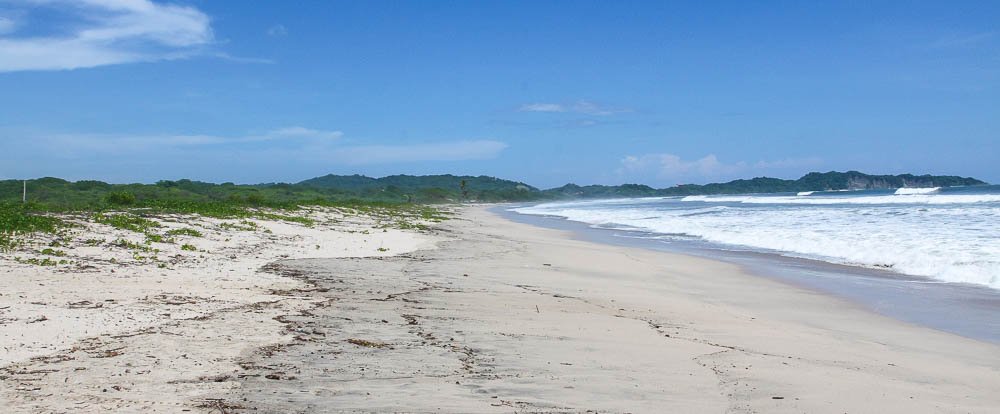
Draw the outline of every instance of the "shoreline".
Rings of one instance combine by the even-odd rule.
[[[480,207],[470,207],[444,226],[452,238],[439,243],[437,249],[384,259],[322,259],[282,262],[281,266],[330,291],[316,293],[330,300],[331,307],[292,320],[290,326],[319,333],[305,344],[252,360],[257,368],[237,392],[219,397],[249,410],[278,412],[336,407],[336,412],[671,412],[987,412],[1000,403],[995,392],[1000,364],[996,346],[878,316],[835,298],[745,274],[733,265],[695,257],[574,241],[568,233],[511,222]]]
[[[1000,291],[981,285],[940,281],[926,277],[909,275],[882,269],[827,262],[819,260],[751,250],[727,250],[708,243],[673,242],[669,243],[641,236],[649,232],[602,228],[556,216],[545,216],[518,213],[496,205],[492,211],[509,220],[530,225],[571,232],[577,239],[604,244],[700,257],[739,265],[746,273],[846,300],[869,311],[896,319],[978,340],[1000,344]]]
[[[863,310],[843,300],[745,273],[736,265],[696,257],[576,240],[569,232],[535,227],[503,219],[483,206],[463,206],[452,220],[434,224],[421,245],[384,254],[272,261],[263,270],[295,287],[271,291],[272,298],[233,311],[206,314],[142,333],[133,332],[77,344],[78,352],[49,354],[5,369],[2,397],[12,412],[119,409],[161,412],[391,412],[724,412],[987,412],[1000,405],[1000,355],[998,346],[898,321]]]

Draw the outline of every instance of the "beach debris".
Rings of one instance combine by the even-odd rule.
[[[87,300],[84,300],[75,302],[70,302],[66,305],[71,309],[80,309],[95,308],[99,308],[103,307],[103,303],[97,302],[99,303],[94,303]]]
[[[263,378],[274,380],[293,380],[297,378],[297,377],[287,374],[283,372],[273,372],[275,373],[266,374]]]
[[[209,412],[225,414],[232,412],[232,410],[245,410],[246,406],[226,402],[224,399],[218,398],[205,398],[203,402],[195,406],[197,408],[209,409]]]
[[[356,338],[351,338],[346,340],[346,342],[359,346],[371,348],[383,348],[388,347],[388,344]]]

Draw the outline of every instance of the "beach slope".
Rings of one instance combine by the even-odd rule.
[[[110,410],[152,412],[588,412],[641,413],[682,412],[852,413],[995,412],[1000,403],[1000,347],[886,318],[832,297],[747,274],[734,265],[694,257],[574,240],[569,233],[511,222],[480,206],[459,208],[458,215],[417,238],[405,232],[361,234],[365,222],[338,230],[260,224],[286,236],[252,242],[256,248],[228,251],[215,271],[193,273],[179,282],[154,269],[137,278],[90,275],[104,287],[72,297],[72,303],[112,302],[99,309],[67,310],[68,287],[85,288],[80,276],[20,274],[16,297],[5,292],[4,300],[20,313],[5,326],[6,363],[1,394],[10,412]],[[56,311],[80,316],[87,323],[73,328]],[[32,309],[45,309],[50,320],[30,322]],[[31,305],[40,294],[63,295],[43,300],[50,305]],[[111,315],[124,322],[107,323]]]
[[[297,260],[280,262],[276,267],[316,287],[310,294],[325,305],[288,318],[288,329],[312,333],[294,346],[251,358],[245,380],[236,392],[220,397],[237,407],[266,412],[300,411],[395,412],[774,412],[846,413],[993,412],[1000,404],[1000,350],[997,346],[911,325],[868,312],[842,300],[746,274],[732,265],[698,258],[573,240],[568,233],[510,222],[481,207],[472,207],[444,225],[451,239],[438,243],[438,248],[394,257]]]

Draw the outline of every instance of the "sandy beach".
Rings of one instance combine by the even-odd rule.
[[[212,220],[183,218],[183,226],[198,225],[206,235],[193,241],[199,251],[176,251],[177,260],[167,268],[106,258],[108,248],[78,246],[72,254],[94,257],[93,269],[66,271],[3,260],[0,282],[0,412],[602,412],[989,413],[1000,407],[1000,350],[997,346],[879,316],[842,300],[744,273],[737,266],[699,258],[574,240],[569,233],[510,222],[479,206],[460,208],[456,217],[424,231],[379,228],[374,218],[316,211],[328,219],[313,228],[285,222],[257,221],[253,231],[232,232]],[[113,240],[113,228],[83,228]]]

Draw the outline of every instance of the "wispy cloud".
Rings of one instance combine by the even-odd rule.
[[[196,147],[201,150],[214,146],[238,146],[242,144],[257,144],[269,142],[329,143],[340,138],[343,134],[339,131],[325,131],[296,126],[269,130],[263,133],[232,137],[214,135],[192,134],[134,135],[100,134],[39,134],[31,139],[49,147],[49,151],[71,157],[81,154],[97,153],[112,154],[123,154],[166,151]]]
[[[731,174],[746,168],[747,164],[743,162],[728,164],[720,162],[713,153],[696,160],[685,160],[674,154],[660,153],[662,154],[648,154],[637,156],[627,156],[622,159],[619,173],[624,175],[647,174],[653,173],[657,178],[663,179],[700,177],[707,178]]]
[[[261,58],[245,57],[233,56],[227,53],[222,52],[218,52],[210,55],[211,56],[219,59],[224,60],[235,63],[254,64],[273,64],[276,62],[271,59]]]
[[[62,14],[72,23],[59,27],[32,27],[32,33],[48,33],[43,35],[17,36],[22,23],[7,17],[0,21],[0,65],[0,72],[35,70],[64,70],[117,64],[188,58],[215,42],[209,17],[194,7],[140,0],[37,0],[17,4],[37,8],[46,8],[45,12]],[[34,11],[29,8],[18,12],[29,15]]]
[[[12,32],[16,29],[17,23],[14,19],[7,17],[0,16],[0,35]]]
[[[288,32],[285,26],[281,24],[277,24],[268,28],[266,32],[268,36],[276,37],[287,36]]]
[[[569,113],[582,114],[596,116],[607,116],[622,113],[633,112],[629,109],[623,108],[613,108],[600,105],[589,101],[581,100],[570,104],[556,103],[530,103],[521,105],[517,110],[521,112],[565,113]]]
[[[568,112],[564,105],[551,103],[531,103],[529,104],[525,104],[520,107],[518,111],[525,112]]]
[[[438,142],[403,145],[379,145],[348,147],[335,151],[331,154],[342,162],[358,165],[365,164],[381,164],[407,162],[482,160],[495,158],[509,146],[505,143],[493,140],[463,140],[448,142]]]
[[[761,160],[752,165],[759,169],[775,169],[798,168],[804,168],[817,167],[823,163],[822,159],[818,157],[805,157],[803,158],[787,158],[778,160],[768,161]]]
[[[772,161],[761,160],[755,163],[749,163],[745,161],[723,162],[714,154],[709,154],[701,158],[690,160],[686,160],[676,155],[667,153],[654,153],[656,154],[630,155],[622,158],[620,167],[616,172],[620,178],[631,179],[654,179],[674,183],[701,183],[713,180],[728,179],[750,172],[758,173],[775,172],[781,172],[781,170],[797,169],[820,166],[823,160],[815,157],[799,158],[789,158]]]
[[[123,181],[170,177],[182,174],[211,173],[225,181],[234,176],[255,176],[262,180],[274,180],[273,172],[306,171],[310,174],[325,174],[338,167],[355,171],[356,166],[391,166],[408,163],[483,160],[496,158],[508,147],[506,143],[489,139],[468,139],[431,141],[416,143],[364,144],[345,142],[343,132],[295,126],[291,126],[235,136],[208,134],[155,134],[135,135],[113,134],[57,134],[20,131],[0,130],[0,164],[6,168],[3,174],[21,176],[58,176],[73,178],[117,177]],[[89,176],[79,177],[79,171],[86,171]]]
[[[984,32],[960,34],[953,34],[939,38],[930,43],[929,47],[933,49],[964,48],[973,46],[990,40],[995,37],[996,33],[991,31],[989,32]]]
[[[262,136],[269,138],[269,139],[285,137],[286,138],[307,138],[331,140],[335,140],[343,136],[342,131],[327,131],[307,128],[299,126],[292,126],[271,130]]]

